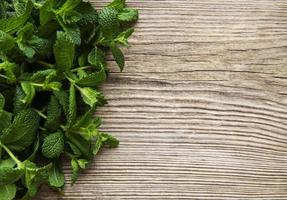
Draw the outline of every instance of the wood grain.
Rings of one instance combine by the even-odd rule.
[[[131,46],[126,52],[127,68],[120,74],[111,59],[111,72],[107,83],[101,88],[108,97],[109,104],[96,113],[104,118],[103,130],[110,132],[121,140],[121,146],[116,149],[103,151],[95,160],[90,169],[85,172],[74,187],[67,185],[63,198],[52,192],[40,194],[39,200],[72,199],[126,200],[171,199],[200,199],[207,200],[258,199],[287,200],[287,0],[129,0],[128,4],[140,10],[140,19],[136,25],[136,32],[131,41]],[[107,1],[96,1],[92,3],[97,7],[103,6]],[[70,172],[67,163],[65,169],[69,176]]]

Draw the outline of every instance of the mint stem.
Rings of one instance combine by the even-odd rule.
[[[80,67],[72,69],[71,72],[76,72],[78,70],[83,70],[91,68],[93,66],[82,66],[84,67]]]
[[[53,65],[44,61],[37,61],[38,64],[40,64],[45,67],[49,68],[53,68]]]
[[[6,151],[11,158],[15,161],[19,168],[20,167],[22,166],[22,162],[10,151],[10,149],[0,142],[0,146]]]
[[[67,79],[68,79],[71,84],[75,84],[75,81],[69,77],[65,72],[64,74]]]
[[[47,116],[40,111],[36,109],[34,109],[40,117],[45,118],[43,119],[47,119]]]

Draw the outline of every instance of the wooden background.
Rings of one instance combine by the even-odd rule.
[[[119,73],[113,62],[110,63],[112,72],[102,88],[110,103],[97,113],[105,119],[103,129],[117,136],[121,141],[120,148],[103,151],[95,160],[90,169],[85,172],[74,187],[69,186],[69,179],[63,198],[52,192],[40,194],[39,200],[74,199],[122,200],[175,199],[229,200],[236,199],[270,199],[274,200],[287,199],[287,0],[129,0],[128,4],[140,10],[140,19],[136,25],[136,32],[131,41],[131,46],[126,52],[127,67],[123,73]],[[97,7],[103,6],[108,1],[94,0],[93,4]]]

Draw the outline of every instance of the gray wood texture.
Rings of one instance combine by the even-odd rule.
[[[103,151],[94,161],[90,169],[84,172],[75,186],[71,188],[69,180],[62,198],[51,192],[41,193],[40,200],[73,199],[125,200],[172,199],[226,200],[239,199],[253,200],[257,199],[286,200],[287,196],[287,0],[129,0],[128,4],[140,10],[140,19],[136,25],[136,31],[131,40],[131,47],[125,51],[127,63],[125,71],[120,73],[111,59],[110,65],[111,71],[108,81],[101,88],[107,96],[109,104],[96,113],[104,118],[103,130],[107,131],[118,137],[121,142],[120,148]],[[93,0],[95,7],[102,7],[107,1]],[[64,169],[70,174],[67,163]]]

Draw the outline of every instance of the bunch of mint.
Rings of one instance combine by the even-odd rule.
[[[128,38],[134,32],[129,23],[137,20],[139,11],[126,7],[124,0],[115,0],[97,12],[88,1],[80,0],[0,0],[0,6],[0,200],[11,200],[15,198],[23,200],[28,200],[36,195],[41,185],[45,184],[57,190],[61,191],[64,185],[64,175],[61,168],[61,159],[64,155],[71,162],[72,174],[72,184],[76,181],[79,173],[88,166],[92,159],[102,147],[116,147],[119,142],[112,136],[99,130],[101,119],[94,116],[95,110],[106,103],[104,96],[98,89],[99,84],[106,80],[107,69],[106,54],[111,50],[117,64],[123,71],[125,60],[119,46],[128,46]]]

